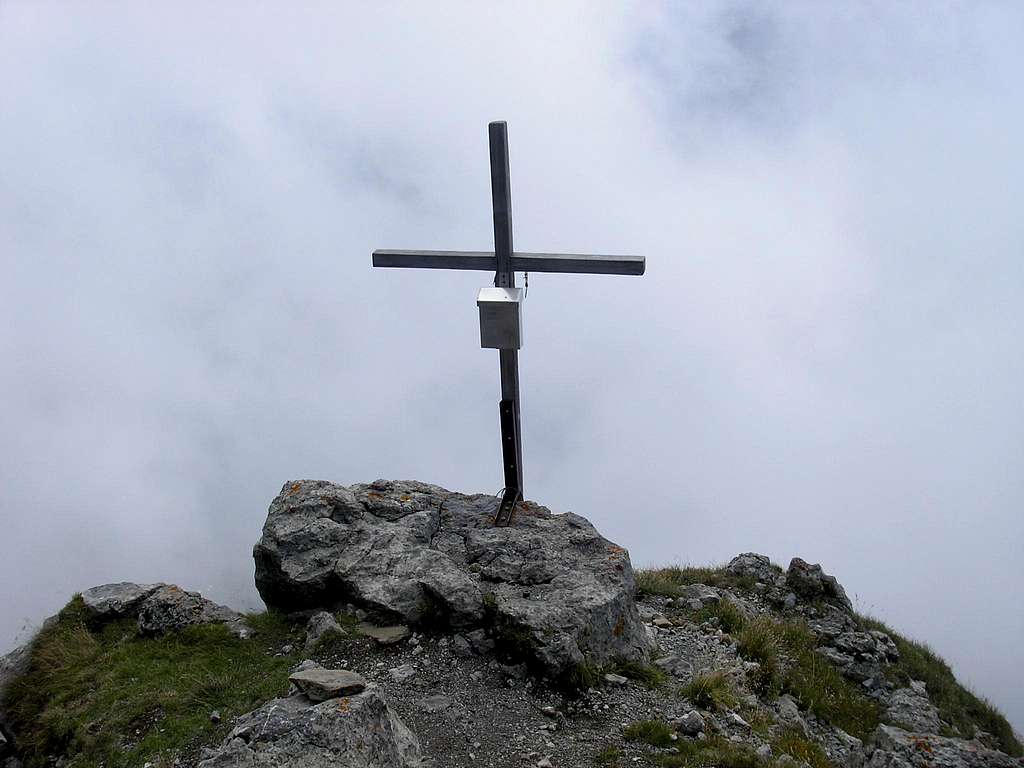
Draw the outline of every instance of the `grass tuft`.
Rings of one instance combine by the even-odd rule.
[[[598,752],[594,758],[594,763],[600,766],[604,766],[608,768],[619,768],[622,755],[621,750],[614,746],[607,746]]]
[[[797,760],[807,764],[812,768],[832,768],[832,764],[821,746],[807,739],[797,731],[792,729],[787,729],[770,743],[775,752],[789,755]]]
[[[679,740],[675,753],[655,756],[656,764],[673,768],[704,768],[709,765],[718,768],[765,768],[766,764],[751,747],[731,742],[721,737],[716,736],[705,741]]]
[[[745,659],[757,662],[760,666],[756,672],[748,674],[748,681],[755,692],[761,695],[777,694],[781,684],[781,678],[776,624],[769,618],[762,616],[746,624],[740,632],[737,638],[738,651]]]
[[[737,705],[737,699],[733,691],[732,686],[726,674],[719,670],[695,676],[691,682],[684,686],[681,690],[682,695],[690,700],[697,707],[707,710],[720,710],[731,709]]]
[[[726,571],[724,566],[713,567],[671,566],[663,568],[636,570],[635,575],[638,590],[641,594],[670,596],[674,597],[679,595],[683,586],[694,584],[704,584],[709,586],[733,588],[750,591],[756,582],[753,577],[737,576]]]
[[[742,630],[747,621],[746,616],[736,603],[727,599],[722,599],[716,604],[708,604],[693,614],[693,620],[699,624],[714,618],[718,620],[718,626],[724,631],[730,634],[734,634]]]
[[[607,670],[638,682],[650,689],[654,689],[664,684],[667,679],[667,674],[658,667],[640,662],[632,661],[618,661],[613,664]]]
[[[635,722],[627,726],[623,732],[624,738],[629,741],[639,741],[655,747],[667,747],[673,744],[673,730],[666,722],[659,720],[645,720]]]

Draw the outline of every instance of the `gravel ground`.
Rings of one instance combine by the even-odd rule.
[[[326,667],[352,669],[382,689],[391,706],[420,739],[424,755],[436,766],[591,766],[597,753],[610,745],[621,749],[623,764],[641,761],[652,749],[623,740],[623,727],[638,720],[676,718],[691,708],[677,691],[694,673],[704,670],[723,669],[732,671],[742,694],[743,669],[732,645],[719,631],[680,620],[680,626],[655,630],[662,655],[680,659],[667,683],[653,690],[631,680],[623,684],[607,683],[580,696],[569,699],[542,681],[526,677],[521,667],[506,666],[490,655],[457,655],[450,635],[417,636],[392,647],[380,647],[366,638],[351,641],[312,658]],[[644,614],[651,618],[659,612],[672,613],[661,598],[650,598],[640,604]],[[753,735],[722,721],[721,728],[749,741]],[[758,707],[755,696],[745,696],[747,707]]]

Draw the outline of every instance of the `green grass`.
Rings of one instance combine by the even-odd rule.
[[[737,699],[727,676],[721,670],[698,675],[688,684],[681,689],[681,694],[699,708],[707,710],[722,710],[734,708],[737,704]]]
[[[742,630],[748,620],[745,615],[735,603],[727,599],[722,599],[716,604],[709,604],[694,613],[691,618],[699,624],[714,618],[718,619],[718,626],[724,631],[730,634],[734,634]]]
[[[640,662],[632,661],[617,661],[608,667],[606,671],[621,675],[644,685],[650,689],[654,689],[664,684],[668,678],[667,674],[658,667]]]
[[[879,723],[879,709],[877,704],[866,696],[853,684],[847,680],[823,657],[815,651],[816,638],[803,621],[787,621],[776,624],[776,641],[780,656],[786,657],[786,669],[781,674],[780,689],[791,694],[803,709],[861,739],[866,739]]]
[[[196,626],[158,638],[138,638],[134,621],[119,621],[91,631],[80,598],[76,597],[64,608],[54,624],[42,630],[33,642],[28,672],[9,686],[4,705],[30,768],[46,764],[46,755],[67,755],[78,766],[138,766],[147,761],[158,762],[217,741],[228,732],[230,719],[286,692],[289,667],[296,662],[296,657],[272,655],[286,642],[296,643],[301,632],[275,613],[250,617],[255,638],[241,641],[220,624]],[[221,724],[215,725],[208,720],[212,709],[221,712]]]
[[[781,684],[781,678],[776,624],[769,618],[762,616],[746,624],[736,637],[739,654],[748,660],[757,662],[761,667],[755,672],[748,673],[748,681],[755,692],[761,695],[776,694]]]
[[[702,584],[718,587],[728,587],[746,590],[752,589],[756,581],[753,577],[738,576],[728,573],[723,566],[711,567],[679,566],[671,566],[662,568],[636,570],[635,575],[638,590],[641,594],[671,596],[678,596],[683,586],[694,584]]]
[[[707,766],[713,766],[717,768],[764,768],[767,764],[757,756],[753,749],[748,746],[737,744],[720,737],[714,737],[704,741],[679,740],[676,744],[676,750],[673,754],[659,755],[655,757],[656,764],[673,768],[703,768]]]
[[[604,766],[608,768],[619,768],[622,757],[622,751],[614,746],[607,746],[598,752],[594,757],[594,763],[600,766]]]
[[[823,749],[817,744],[805,738],[796,730],[788,729],[771,741],[771,746],[776,753],[789,755],[799,761],[805,762],[812,768],[832,768],[832,765]]]
[[[906,685],[912,680],[920,680],[926,683],[929,698],[939,711],[940,717],[954,729],[956,735],[966,738],[973,738],[975,725],[996,737],[1002,751],[1014,756],[1024,756],[1024,749],[1004,716],[989,702],[958,683],[948,664],[925,644],[910,640],[889,628],[882,622],[869,617],[858,617],[866,629],[883,631],[893,639],[900,653],[900,659],[887,670],[889,677],[899,684]]]
[[[673,730],[666,722],[659,720],[644,720],[632,723],[623,730],[623,737],[629,741],[639,741],[655,747],[667,747],[673,744]]]

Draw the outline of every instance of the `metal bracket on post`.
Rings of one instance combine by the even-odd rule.
[[[502,454],[505,486],[503,490],[502,500],[495,518],[495,526],[508,526],[511,522],[516,503],[521,496],[520,444],[518,437],[518,423],[515,400],[505,399],[499,402],[502,443]]]

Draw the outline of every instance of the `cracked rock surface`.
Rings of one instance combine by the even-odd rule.
[[[368,689],[356,695],[331,699],[315,704],[302,694],[274,700],[240,718],[228,737],[218,750],[208,750],[199,764],[200,768],[227,768],[259,766],[276,766],[280,768],[319,768],[329,766],[346,766],[350,768],[412,768],[421,764],[418,740],[388,706],[378,690]]]
[[[478,627],[498,628],[549,675],[563,673],[586,658],[596,662],[644,658],[653,645],[639,620],[633,598],[634,578],[627,551],[602,537],[586,519],[572,513],[558,515],[529,501],[518,504],[511,526],[496,529],[492,522],[498,499],[488,495],[464,495],[415,481],[379,481],[347,487],[327,482],[306,480],[286,483],[270,507],[261,539],[254,548],[257,587],[268,607],[288,611],[353,604],[414,625],[442,624],[468,630]]]

